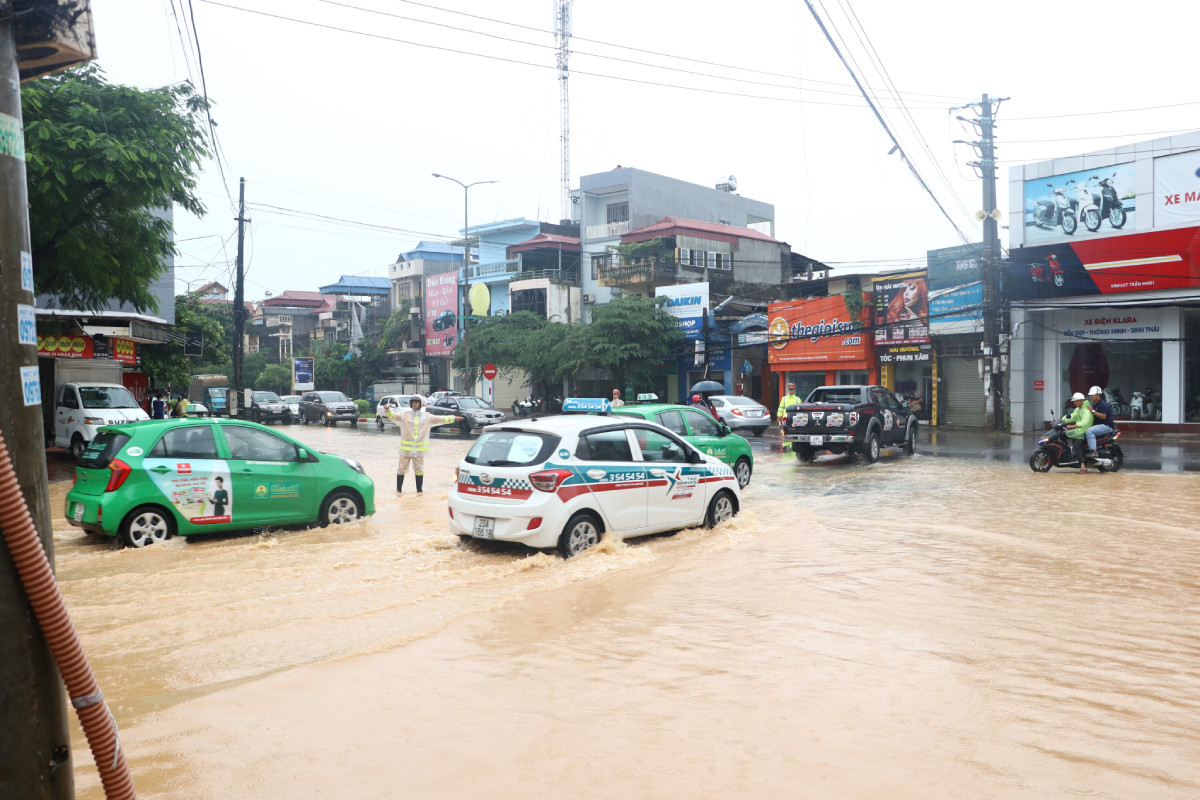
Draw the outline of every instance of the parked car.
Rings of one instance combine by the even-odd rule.
[[[376,407],[375,419],[377,428],[381,430],[388,424],[392,424],[386,413],[386,406],[391,405],[401,408],[409,408],[412,397],[421,395],[401,394],[393,394],[382,397]],[[427,403],[423,397],[422,398],[423,403]]]
[[[280,397],[281,401],[287,405],[293,422],[299,421],[299,404],[301,397],[300,395],[285,395]]]
[[[299,404],[300,419],[303,424],[322,422],[325,426],[335,425],[340,421],[348,421],[353,429],[358,427],[359,411],[357,404],[340,391],[311,391],[302,395]]]
[[[328,525],[349,522],[374,513],[374,484],[356,460],[318,452],[272,429],[249,421],[221,418],[181,418],[103,427],[85,451],[76,470],[75,482],[66,499],[65,514],[72,525],[97,534],[119,537],[125,546],[142,547],[174,536],[298,524]]]
[[[444,397],[457,397],[462,396],[461,392],[454,390],[440,390],[431,393],[427,398],[427,401],[431,406]]]
[[[488,425],[506,421],[507,416],[504,412],[476,396],[446,395],[431,403],[428,409],[429,413],[437,415],[455,415],[464,417],[457,424],[461,432],[465,434]]]
[[[251,397],[250,416],[253,421],[260,423],[273,421],[291,425],[292,421],[290,409],[287,404],[282,401],[275,392],[257,390],[252,392]]]
[[[56,404],[53,443],[61,447],[67,447],[75,458],[79,459],[95,436],[99,426],[149,419],[149,414],[141,408],[129,390],[119,383],[90,382],[63,382],[56,391]]]
[[[741,436],[731,433],[728,426],[716,420],[706,412],[698,408],[674,404],[651,403],[625,404],[612,410],[613,415],[635,417],[662,425],[690,443],[702,452],[713,456],[730,465],[734,470],[740,488],[745,488],[750,481],[754,466],[753,454],[749,442]]]
[[[771,424],[772,412],[766,407],[749,397],[734,395],[715,395],[708,398],[716,413],[719,420],[727,425],[734,433],[750,432],[760,437]]]
[[[442,310],[434,319],[431,324],[432,330],[438,332],[454,328],[457,322],[456,312],[452,310]]]
[[[516,541],[535,548],[555,548],[566,559],[598,543],[604,533],[623,539],[704,524],[714,526],[734,516],[740,508],[740,489],[729,465],[703,453],[664,427],[635,418],[580,415],[523,420],[483,431],[457,469],[457,484],[449,499],[450,527],[459,537]]]
[[[885,387],[869,385],[835,385],[818,387],[811,392],[804,402],[790,405],[786,409],[784,440],[791,442],[797,458],[803,463],[811,460],[824,449],[835,454],[849,454],[868,463],[877,462],[882,447],[900,447],[906,456],[914,452],[919,423],[914,413]]]

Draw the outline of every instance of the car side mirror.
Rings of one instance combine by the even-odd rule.
[[[727,424],[723,423],[719,423],[719,435],[722,437],[728,436],[731,432],[731,430]]]
[[[697,450],[693,449],[689,449],[688,454],[688,463],[693,464],[697,464],[702,463],[703,459],[701,453]]]
[[[298,448],[298,460],[302,462],[315,462],[319,460],[305,448]]]

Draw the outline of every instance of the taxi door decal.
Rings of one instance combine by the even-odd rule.
[[[194,525],[229,523],[233,518],[231,480],[227,464],[222,460],[196,459],[185,462],[172,459],[145,459],[143,465],[155,485],[181,516]],[[159,471],[154,466],[168,467]]]

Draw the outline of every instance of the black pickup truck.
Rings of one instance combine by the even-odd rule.
[[[880,386],[844,385],[819,387],[813,390],[804,402],[787,406],[784,439],[792,444],[792,449],[803,464],[824,450],[836,454],[851,454],[869,463],[877,462],[882,447],[900,447],[906,456],[914,453],[918,424],[916,416],[887,389]]]

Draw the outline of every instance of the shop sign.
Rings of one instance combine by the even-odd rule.
[[[1121,339],[1157,340],[1163,337],[1161,308],[1130,308],[1126,309],[1057,309],[1050,316],[1050,327],[1064,337],[1092,340]]]
[[[930,291],[930,334],[935,335],[947,335],[965,333],[978,333],[983,331],[982,312],[983,289],[981,281],[948,289]]]
[[[686,339],[697,340],[702,339],[704,311],[709,308],[709,284],[705,282],[691,284],[656,287],[655,296],[664,299],[663,308],[677,320],[677,324],[684,333]]]
[[[929,341],[929,321],[930,309],[926,278],[924,272],[892,277],[872,283],[875,300],[875,318],[877,322],[876,343],[902,344],[924,343]]]
[[[937,291],[982,281],[983,243],[974,243],[927,251],[927,280],[931,296]]]
[[[1033,381],[1033,391],[1044,391],[1044,380],[1038,379]]]
[[[930,362],[932,359],[932,344],[924,344],[892,345],[877,345],[876,350],[880,364]]]
[[[1024,244],[1039,244],[1056,241],[1075,241],[1103,237],[1138,229],[1135,201],[1135,163],[1130,162],[1112,166],[1067,173],[1024,181]],[[1113,227],[1106,214],[1097,231],[1089,231],[1081,219],[1077,219],[1077,227],[1073,234],[1068,235],[1063,229],[1058,210],[1063,202],[1077,206],[1081,197],[1091,198],[1100,195],[1105,187],[1100,186],[1100,181],[1106,181],[1121,202],[1127,218],[1120,229]]]
[[[71,358],[85,358],[89,359],[94,357],[93,343],[91,338],[86,336],[62,336],[48,335],[38,337],[38,355],[46,357]]]
[[[110,340],[112,353],[112,356],[115,360],[130,364],[137,364],[137,344],[132,341],[124,339],[115,338]]]
[[[867,319],[851,320],[843,295],[772,303],[768,310],[769,323],[767,334],[769,363],[833,362],[866,361],[870,357],[873,341],[870,331],[864,329],[864,322],[869,329],[871,322],[870,294],[866,296],[862,313]]]
[[[1154,159],[1154,227],[1161,228],[1200,223],[1200,149]]]
[[[457,337],[458,277],[456,270],[444,273],[425,276],[425,291],[424,295],[425,311],[425,355],[432,357],[445,357],[453,354]]]

